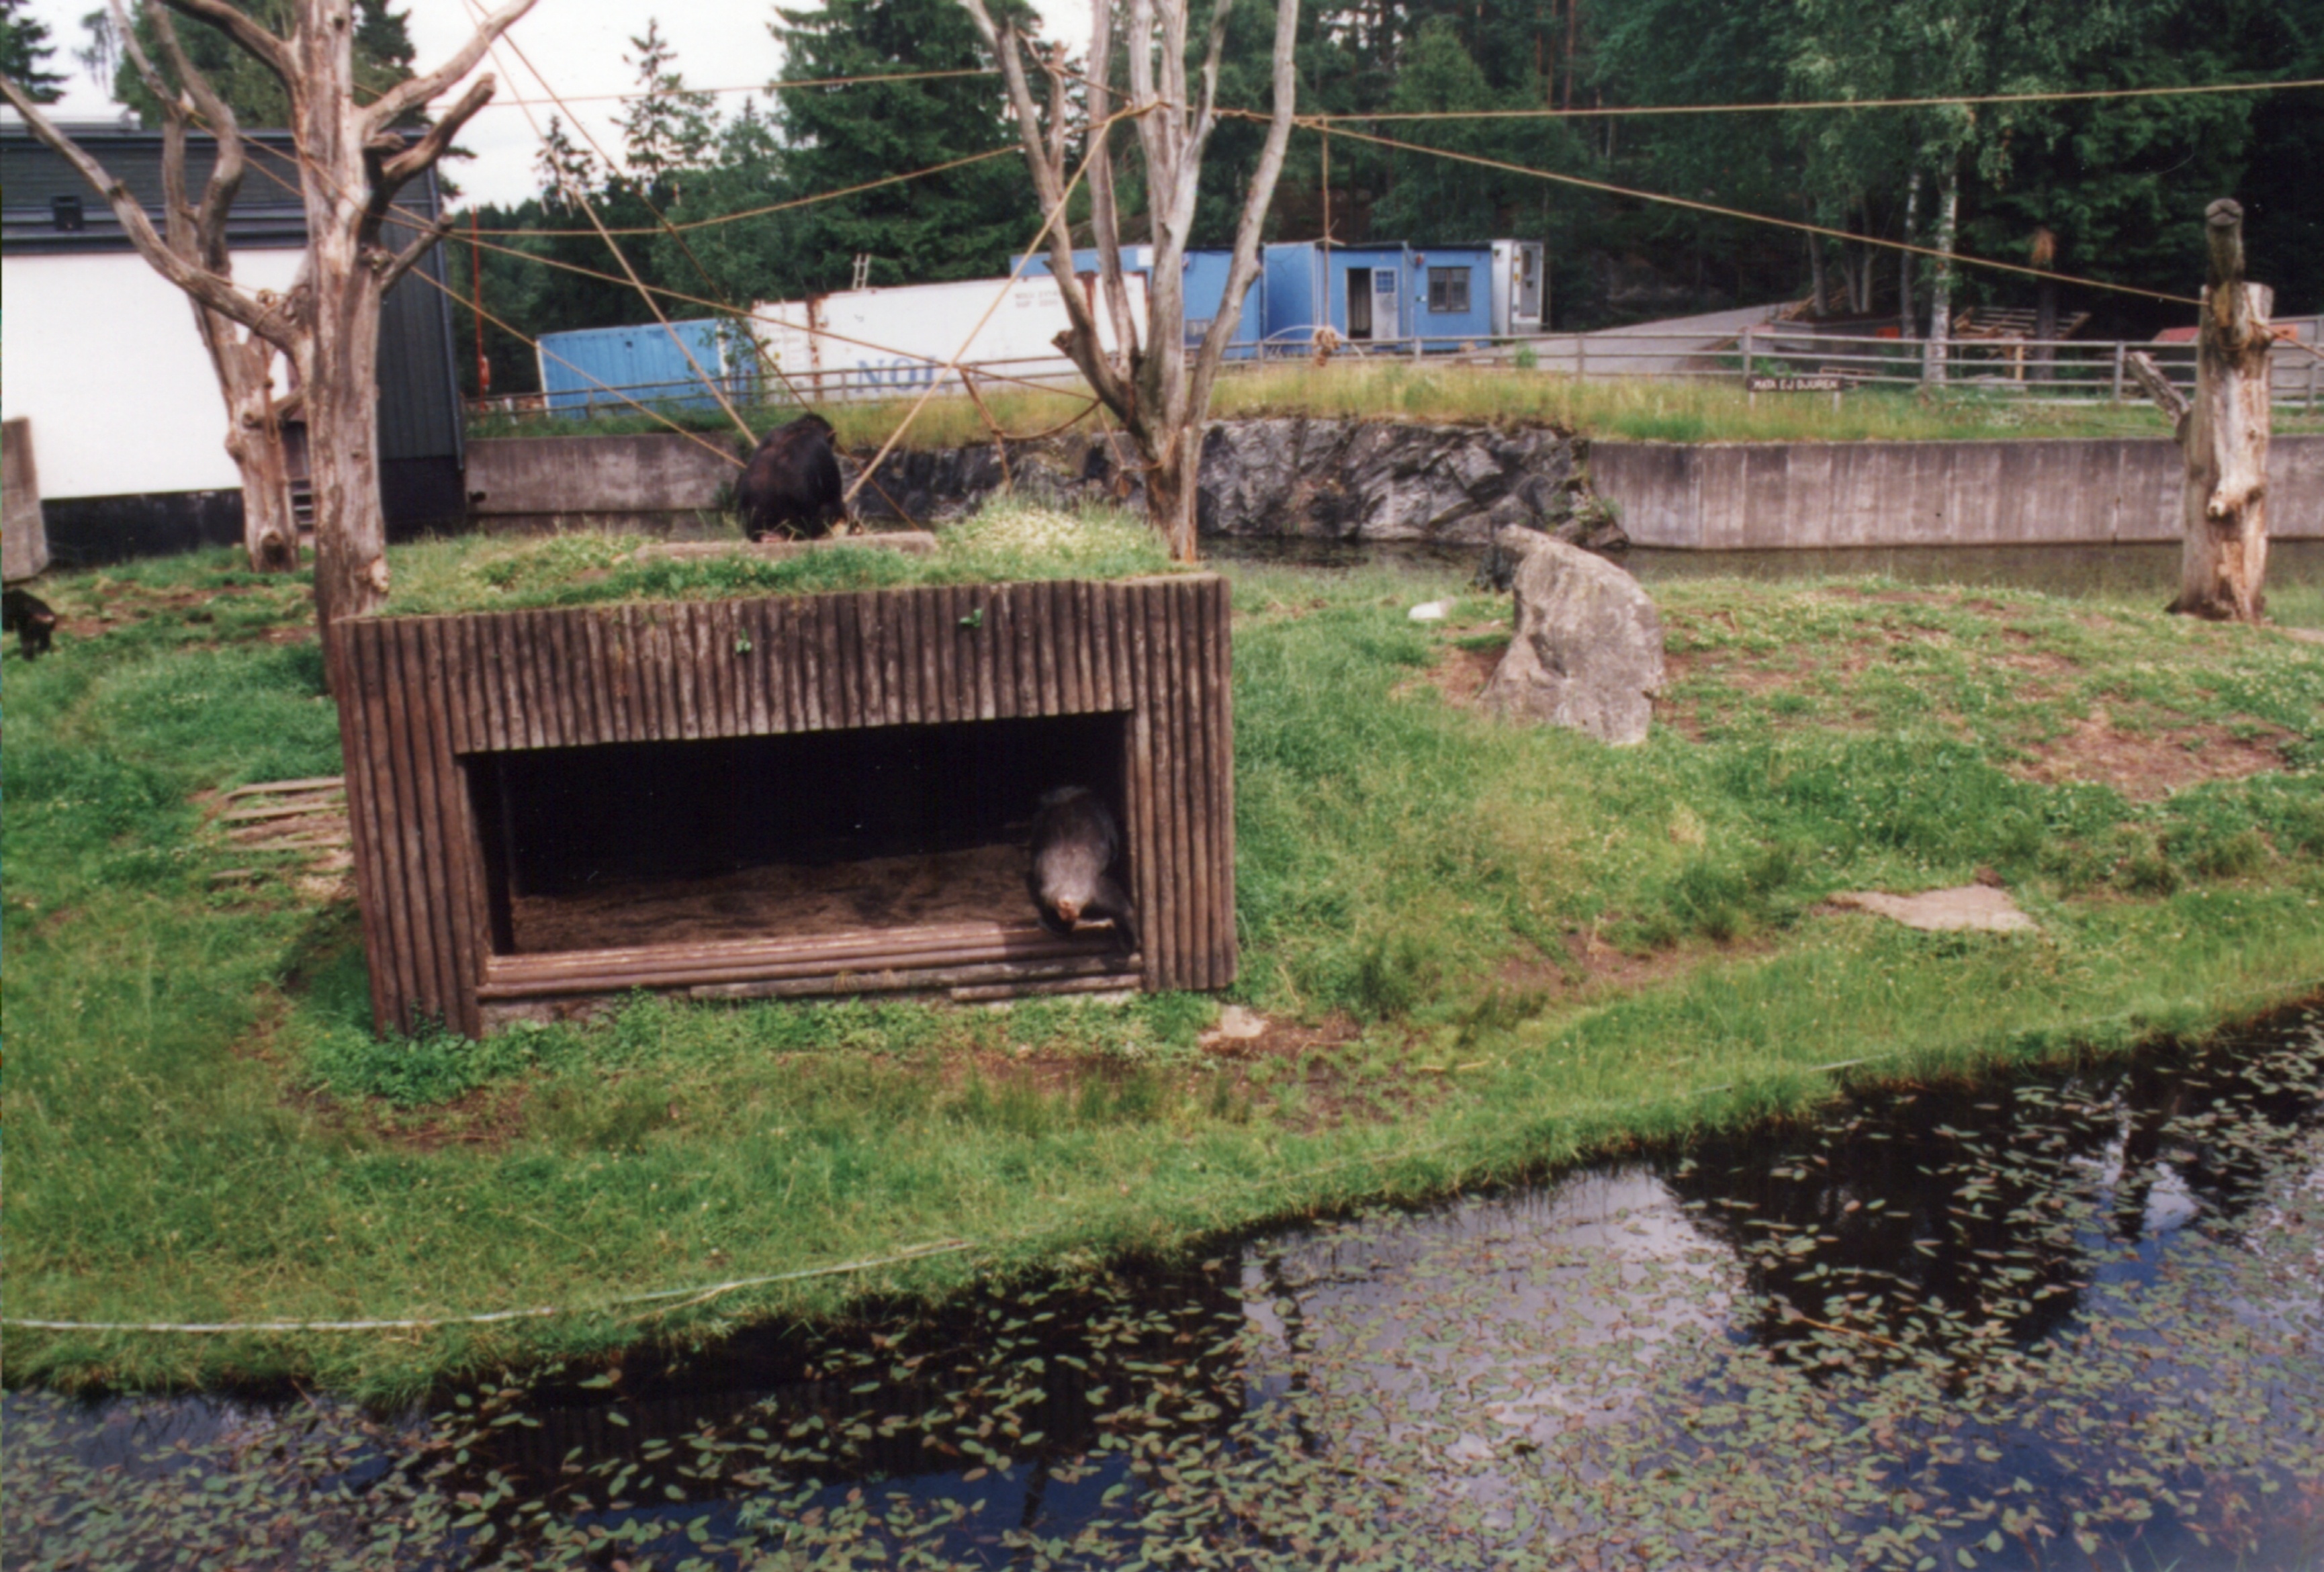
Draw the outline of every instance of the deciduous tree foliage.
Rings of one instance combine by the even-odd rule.
[[[1302,131],[1292,139],[1265,238],[1333,237],[1436,243],[1514,234],[1549,241],[1554,325],[1570,327],[1821,294],[1827,310],[1929,325],[1935,270],[1874,243],[1939,244],[1950,190],[1952,246],[1964,255],[2026,262],[2039,243],[2061,273],[2185,295],[2202,273],[2202,204],[2224,191],[2244,198],[2251,274],[2277,287],[2280,316],[2324,308],[2324,93],[1963,107],[1381,124],[1396,139],[1830,226],[1865,238],[1845,243],[1480,169]],[[2324,0],[2099,0],[2092,5],[2030,5],[2024,0],[1301,0],[1296,63],[1303,113],[1791,103],[2195,84],[2324,75]],[[823,10],[777,10],[770,30],[785,52],[769,107],[727,110],[707,141],[690,134],[651,156],[670,217],[685,223],[813,197],[1011,142],[1004,86],[993,76],[847,87],[785,87],[808,79],[979,66],[973,31],[954,0],[839,0]],[[832,202],[630,245],[632,261],[658,286],[736,303],[846,287],[860,253],[878,284],[994,275],[1039,218],[1020,160],[1003,159]],[[650,320],[632,290],[488,255],[484,269],[488,305],[528,333]],[[2139,336],[2191,316],[2185,308],[1962,268],[1948,280],[1948,311],[1987,303],[2095,313],[2093,330]],[[1217,125],[1204,159],[1191,244],[1230,245],[1267,131],[1263,121],[1227,117]],[[1231,12],[1218,69],[1222,106],[1265,110],[1272,26],[1262,6]],[[604,272],[620,272],[581,216],[549,196],[483,221],[580,232],[513,244]],[[581,161],[609,223],[651,224],[623,190],[641,172]],[[630,113],[659,125],[675,115],[685,80],[665,51]],[[532,386],[531,354],[513,339],[493,339],[496,391]],[[1118,159],[1119,210],[1134,224],[1148,207],[1140,170]],[[1210,7],[1196,0],[1188,48],[1198,48]],[[1087,244],[1088,201],[1078,197],[1068,216]]]

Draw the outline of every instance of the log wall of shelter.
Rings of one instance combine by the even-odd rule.
[[[991,993],[1091,986],[1097,967],[1085,949],[1064,954],[1035,924],[977,924],[975,933],[906,928],[846,936],[522,955],[495,954],[485,843],[466,775],[470,764],[500,752],[1088,714],[1121,715],[1124,835],[1139,921],[1136,980],[1147,988],[1217,988],[1235,971],[1229,607],[1225,581],[1207,574],[1133,580],[964,585],[733,601],[653,602],[433,617],[350,619],[335,629],[348,678],[338,699],[362,925],[379,1026],[410,1031],[431,1021],[478,1036],[494,1003],[650,986],[722,997],[937,988]]]

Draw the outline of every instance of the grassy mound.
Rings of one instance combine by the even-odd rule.
[[[1472,705],[1508,613],[1447,573],[1234,568],[1240,1005],[1266,1023],[1258,1037],[1208,1037],[1221,1001],[1189,995],[982,1009],[893,1003],[698,1005],[642,997],[599,1024],[512,1032],[486,1044],[374,1037],[350,899],[293,853],[245,879],[212,877],[253,860],[216,820],[217,793],[249,781],[333,772],[337,747],[303,586],[238,573],[223,554],[60,578],[45,592],[65,618],[54,659],[7,666],[0,832],[5,833],[10,1317],[100,1322],[429,1317],[542,1306],[558,1315],[403,1333],[182,1335],[5,1329],[8,1379],[68,1384],[299,1377],[383,1396],[508,1361],[597,1355],[642,1337],[705,1338],[766,1315],[833,1314],[864,1292],[945,1293],[970,1279],[1109,1252],[1174,1251],[1209,1231],[1378,1198],[1416,1198],[1622,1145],[1810,1107],[1842,1072],[1904,1076],[2195,1029],[2312,988],[2324,973],[2324,649],[2274,631],[2200,625],[2128,605],[1858,581],[1783,586],[1711,579],[1659,587],[1675,669],[1654,738],[1634,750],[1495,723]],[[393,553],[399,604],[438,584],[552,604],[602,542],[427,544]],[[2034,935],[1923,934],[1826,904],[1839,891],[1918,889],[1983,878],[2005,884],[2041,924]],[[1129,527],[998,512],[961,549],[1054,564]],[[647,1301],[641,1296],[870,1261],[885,1265]],[[1410,623],[1412,602],[1453,599],[1447,622]]]

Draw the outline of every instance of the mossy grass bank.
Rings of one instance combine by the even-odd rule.
[[[1107,1253],[1172,1252],[1213,1231],[1378,1200],[1416,1200],[1629,1145],[1806,1109],[1846,1076],[1915,1078],[2200,1030],[2317,988],[2324,959],[2324,649],[2274,630],[2195,624],[2142,606],[1862,580],[1784,585],[1709,579],[1660,586],[1675,671],[1655,736],[1634,750],[1493,722],[1472,703],[1508,611],[1448,573],[1234,568],[1240,980],[1231,1000],[1265,1022],[1259,1037],[1208,1037],[1222,1001],[1188,995],[973,1008],[890,1003],[696,1005],[641,997],[600,1022],[464,1040],[374,1038],[350,899],[332,873],[295,853],[254,860],[217,822],[217,795],[242,783],[332,772],[337,747],[303,588],[210,556],[59,577],[43,590],[65,618],[54,658],[6,664],[7,747],[0,753],[11,1188],[5,1259],[10,1318],[180,1323],[438,1317],[554,1307],[560,1314],[396,1332],[167,1335],[5,1328],[7,1379],[69,1386],[300,1379],[383,1398],[533,1359],[602,1357],[639,1338],[704,1339],[757,1318],[839,1314],[868,1294],[940,1295],[981,1274],[1049,1271]],[[2034,935],[1923,934],[1827,903],[1839,891],[1920,889],[1982,878],[2006,885],[2041,925]],[[394,551],[398,596],[497,548],[466,541]],[[712,1287],[960,1246],[853,1272]],[[1446,622],[1411,623],[1410,604],[1451,598]]]
[[[1693,442],[1918,440],[2170,436],[2169,424],[2148,404],[2039,404],[2010,391],[1976,387],[1852,391],[1835,408],[1828,396],[1750,395],[1730,383],[1707,379],[1646,378],[1582,381],[1554,372],[1391,360],[1234,369],[1217,383],[1212,416],[1304,415],[1419,422],[1546,424],[1591,438]],[[965,398],[935,398],[914,416],[902,441],[907,447],[940,448],[990,441],[993,420],[1011,437],[1096,427],[1086,396],[1021,389],[984,394],[984,412]],[[480,417],[470,428],[476,437],[666,432],[672,424],[706,433],[733,432],[723,410],[688,409],[660,417],[631,410],[586,419],[547,414]],[[882,445],[916,407],[913,400],[835,404],[825,409],[844,446],[860,450]],[[2324,416],[2279,409],[2274,428],[2286,433],[2324,431]],[[752,428],[762,431],[798,415],[793,405],[744,410]]]
[[[1177,571],[1156,532],[1117,512],[1074,518],[1005,501],[940,532],[935,550],[918,552],[881,548],[874,537],[842,537],[784,556],[757,556],[738,538],[724,551],[666,553],[644,537],[583,533],[524,537],[470,535],[432,543],[428,549],[398,555],[390,564],[395,589],[384,614],[438,614],[646,600],[701,599],[1064,578],[1111,579]]]

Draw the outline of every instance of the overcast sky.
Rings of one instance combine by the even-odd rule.
[[[552,112],[527,60],[608,150],[619,144],[611,119],[621,111],[617,97],[635,84],[629,40],[657,17],[690,87],[737,89],[719,94],[721,108],[732,112],[746,92],[761,93],[780,67],[781,51],[767,28],[774,11],[771,0],[542,0],[510,33],[523,60],[504,45],[480,69],[493,69],[501,83],[493,106],[480,113],[458,139],[476,158],[447,166],[447,174],[472,198],[507,204],[536,189],[533,160],[538,142],[534,121],[544,126]],[[73,117],[108,117],[119,111],[69,56],[87,39],[78,21],[102,0],[32,0],[28,9],[48,23],[60,50],[50,66],[70,76],[61,113]],[[475,13],[461,0],[409,0],[410,29],[423,70],[447,56],[472,29]],[[1078,50],[1087,32],[1087,8],[1073,0],[1038,0],[1051,32]]]

